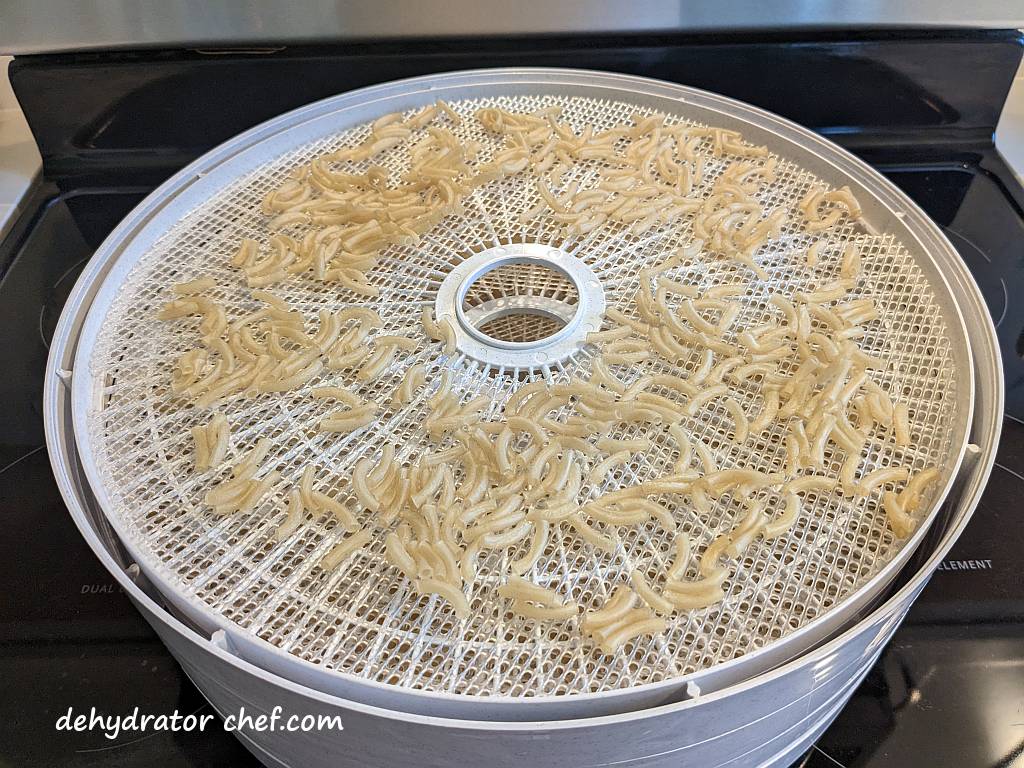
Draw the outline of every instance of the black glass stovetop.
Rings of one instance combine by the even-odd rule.
[[[55,720],[69,708],[110,712],[209,713],[210,708],[82,540],[56,491],[44,445],[41,392],[49,339],[75,279],[101,240],[149,189],[81,189],[62,193],[43,187],[0,249],[0,492],[0,583],[5,586],[0,612],[0,765],[216,767],[257,764],[234,737],[217,728],[204,732],[155,733],[110,741],[99,732],[56,732]],[[997,467],[972,522],[878,662],[830,729],[797,764],[805,767],[1024,766],[1024,582],[1019,575],[1019,555],[1024,537],[1017,520],[1024,489],[1024,300],[1024,219],[1018,202],[1024,195],[997,155],[976,163],[882,168],[945,229],[976,277],[998,326],[1006,372],[1007,412]]]

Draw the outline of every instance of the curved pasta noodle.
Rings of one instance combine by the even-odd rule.
[[[454,613],[461,618],[467,618],[470,613],[470,605],[462,590],[450,583],[431,578],[416,579],[414,583],[416,591],[422,594],[436,594],[445,599],[451,606]]]
[[[600,610],[586,613],[583,622],[583,628],[595,641],[600,649],[607,654],[612,654],[630,640],[645,634],[655,634],[664,630],[667,625],[664,620],[655,616],[645,609],[633,608],[637,595],[623,585],[619,585],[605,607]]]
[[[196,454],[195,465],[197,471],[205,471],[222,463],[226,457],[229,446],[230,427],[224,414],[216,414],[206,426],[193,427],[192,432]]]
[[[931,485],[939,480],[940,476],[938,469],[930,467],[911,476],[904,489],[899,495],[898,501],[905,510],[910,513],[916,512],[920,507],[924,492]]]
[[[638,569],[634,569],[631,573],[630,577],[633,588],[636,593],[650,608],[659,613],[664,614],[671,614],[674,609],[673,603],[659,595]]]
[[[739,404],[731,396],[723,399],[724,406],[734,421],[733,438],[733,442],[739,444],[746,441],[750,432],[750,423],[745,412]]]
[[[912,515],[908,513],[899,500],[897,494],[891,491],[883,493],[883,506],[890,528],[898,538],[905,538],[911,535],[917,526],[917,522]]]
[[[362,548],[369,542],[371,534],[370,530],[364,529],[346,537],[327,553],[321,560],[319,564],[320,568],[326,571],[334,570],[357,551]]]
[[[723,568],[717,567],[707,571],[701,579],[694,581],[668,580],[663,595],[666,600],[671,603],[676,610],[683,611],[693,610],[707,607],[720,601],[725,596],[722,586],[728,576],[728,571]]]
[[[858,490],[861,495],[869,495],[877,488],[885,484],[901,482],[906,480],[909,476],[909,471],[904,467],[890,467],[876,470],[867,474],[861,479]]]

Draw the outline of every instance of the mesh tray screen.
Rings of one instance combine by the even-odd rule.
[[[193,472],[190,427],[207,422],[210,414],[169,396],[172,361],[198,342],[192,321],[158,322],[153,317],[174,283],[209,273],[223,286],[209,293],[234,317],[258,307],[228,262],[243,235],[267,240],[259,203],[297,164],[366,137],[366,126],[292,149],[228,185],[170,229],[132,271],[108,313],[92,359],[92,375],[100,380],[105,406],[89,415],[96,462],[114,505],[107,510],[172,589],[202,602],[238,626],[303,659],[360,677],[411,688],[482,695],[570,694],[624,688],[698,671],[764,647],[836,607],[889,562],[899,550],[874,499],[845,500],[839,494],[808,497],[804,514],[788,536],[751,546],[726,585],[727,597],[714,607],[673,617],[667,631],[606,657],[582,638],[576,621],[544,624],[513,617],[495,591],[500,553],[481,561],[479,579],[468,588],[472,618],[459,622],[437,597],[419,598],[383,559],[383,535],[336,572],[324,573],[315,564],[344,533],[331,519],[310,519],[282,546],[270,535],[284,518],[285,494],[310,460],[336,483],[321,489],[345,497],[347,472],[360,457],[392,441],[413,457],[429,443],[421,430],[424,396],[398,414],[384,407],[379,421],[353,435],[319,434],[315,423],[333,404],[311,399],[305,390],[218,405],[232,423],[232,450],[237,455],[265,435],[274,443],[266,465],[278,467],[284,479],[252,514],[218,519],[201,502],[216,477]],[[814,237],[789,229],[756,257],[771,277],[764,283],[729,263],[707,260],[683,265],[670,276],[705,287],[741,279],[751,281],[737,328],[778,317],[767,298],[823,284],[838,276],[838,253],[852,240],[863,249],[864,277],[851,297],[872,297],[880,311],[861,347],[895,362],[879,383],[911,406],[913,447],[877,443],[865,453],[864,471],[893,463],[919,467],[949,464],[958,398],[948,330],[940,308],[913,257],[894,238],[847,225],[831,230],[819,268],[794,267]],[[390,247],[371,276],[381,295],[370,301],[299,276],[270,289],[308,316],[353,304],[373,306],[386,322],[382,333],[417,334],[419,307],[433,299],[440,273],[483,248],[514,241],[560,242],[559,234],[543,217],[523,227],[517,217],[539,201],[533,184],[514,178],[479,189],[467,200],[465,215],[445,219],[415,247]],[[531,575],[586,607],[599,606],[637,563],[659,570],[671,559],[671,536],[655,525],[622,529],[622,544],[614,555],[598,552],[566,531]],[[605,227],[585,238],[577,252],[600,277],[609,305],[630,313],[639,271],[663,259],[693,236],[686,221],[638,239]],[[558,381],[590,371],[586,353],[548,371],[495,372],[427,345],[397,362],[361,394],[385,405],[407,366],[424,362],[433,388],[443,367],[453,371],[463,400],[482,393],[493,397],[493,414],[516,387],[546,373]],[[576,129],[625,124],[638,109],[633,104],[578,98],[516,96],[454,103],[465,118],[456,134],[483,143],[485,161],[499,146],[470,116],[481,105],[527,112],[557,102]],[[730,415],[715,403],[681,425],[709,445],[721,466],[771,467],[785,454],[780,429],[770,429],[740,447],[730,444]],[[725,499],[704,519],[682,505],[674,511],[681,531],[690,533],[697,551],[741,519],[745,510]],[[766,209],[795,205],[816,178],[780,157],[778,181],[762,194]],[[669,440],[609,475],[608,488],[664,474],[673,457]],[[646,372],[682,372],[657,360],[619,373],[629,382]],[[751,414],[761,408],[756,386],[736,388],[734,395]],[[514,323],[493,331],[524,335],[547,331]],[[709,183],[723,166],[710,162]],[[355,385],[341,374],[324,380]],[[697,355],[679,368],[696,368]],[[839,472],[838,459],[826,471]]]

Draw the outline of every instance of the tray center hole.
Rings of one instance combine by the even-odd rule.
[[[467,320],[481,334],[498,341],[520,343],[541,341],[555,335],[573,319],[578,308],[579,294],[577,286],[563,273],[539,261],[521,262],[513,261],[500,264],[478,276],[468,287],[462,302],[462,309]]]

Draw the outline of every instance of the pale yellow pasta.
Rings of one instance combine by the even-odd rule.
[[[318,491],[312,491],[310,508],[318,512],[325,512],[331,514],[349,530],[352,531],[359,527],[351,510],[336,499]]]
[[[616,526],[625,526],[646,523],[650,518],[650,512],[637,504],[641,499],[630,499],[617,504],[609,505],[599,501],[590,502],[581,509],[588,517],[606,524]]]
[[[376,418],[377,405],[372,403],[354,408],[336,411],[321,419],[319,423],[319,431],[324,432],[348,433],[362,428],[374,422]]]
[[[722,360],[711,370],[706,378],[704,383],[710,386],[720,384],[725,376],[729,374],[735,369],[739,368],[745,364],[745,359],[741,356],[727,358]]]
[[[527,601],[550,607],[555,606],[559,607],[567,604],[555,590],[541,586],[518,576],[512,576],[503,584],[497,588],[498,595],[507,599]]]
[[[733,438],[733,442],[739,444],[746,441],[750,432],[750,422],[745,412],[739,404],[731,397],[723,398],[723,403],[726,409],[734,421]]]
[[[890,528],[898,538],[906,538],[915,530],[917,522],[912,515],[908,513],[900,502],[896,493],[888,491],[883,494],[883,506]]]
[[[859,247],[851,242],[844,251],[840,273],[842,278],[848,280],[855,280],[861,275],[861,256]]]
[[[634,569],[631,573],[630,577],[633,588],[642,601],[655,611],[662,614],[671,614],[674,609],[672,603],[664,598],[656,592],[654,588],[645,578],[640,570]]]
[[[598,642],[599,648],[607,654],[612,654],[629,641],[642,635],[658,633],[664,631],[667,626],[665,620],[651,616],[644,611],[638,610],[631,612],[628,620],[617,626],[610,632],[595,631],[594,635]]]
[[[685,300],[679,304],[679,309],[685,319],[693,325],[696,330],[712,334],[716,334],[718,330],[717,325],[706,320],[699,314],[691,300]]]
[[[749,431],[756,435],[762,433],[775,419],[778,413],[780,402],[780,397],[777,389],[763,390],[764,396],[764,405],[756,418],[750,422]]]
[[[837,479],[832,477],[820,475],[807,475],[792,480],[785,486],[785,492],[791,493],[814,492],[828,492],[833,490],[837,487],[838,483]]]
[[[728,575],[728,571],[719,567],[714,567],[702,572],[705,577],[694,581],[669,580],[666,584],[663,596],[676,610],[683,611],[699,609],[712,605],[720,601],[725,596],[722,587]]]
[[[506,511],[506,504],[492,512],[488,513],[475,524],[464,532],[464,538],[471,542],[480,540],[482,546],[487,546],[482,540],[484,536],[492,536],[504,534],[516,530],[523,523],[527,513],[516,508]],[[521,496],[516,496],[517,507],[521,505],[523,500]]]
[[[534,524],[530,521],[524,520],[511,528],[501,531],[485,533],[478,539],[482,547],[491,549],[498,548],[502,549],[507,548],[523,540],[529,536]]]
[[[754,506],[749,511],[746,517],[729,534],[729,544],[724,551],[732,558],[739,558],[753,542],[756,538],[761,535],[766,525],[767,521],[762,508]]]
[[[369,510],[376,511],[380,509],[380,502],[370,487],[368,479],[368,474],[373,465],[372,461],[366,457],[357,462],[352,471],[352,487],[360,503]]]
[[[289,494],[285,520],[281,524],[275,531],[274,536],[279,542],[285,539],[298,528],[301,522],[304,511],[301,494],[298,489],[293,489]]]
[[[721,568],[720,561],[721,557],[726,553],[732,543],[730,534],[726,533],[718,536],[712,540],[705,550],[701,557],[700,564],[700,573],[705,576],[715,572]]]
[[[455,329],[449,318],[442,318],[438,324],[440,334],[444,344],[443,347],[445,354],[453,354],[456,350],[456,336]]]
[[[731,469],[718,470],[707,472],[701,480],[702,484],[711,492],[717,496],[732,488],[741,487],[751,490],[768,487],[783,482],[784,476],[780,473],[767,473],[752,469],[730,468]]]
[[[461,618],[469,617],[470,605],[463,591],[455,585],[432,578],[420,578],[413,583],[417,592],[424,595],[435,594],[445,599],[451,606],[454,613]]]
[[[385,539],[385,556],[388,562],[399,569],[409,578],[414,578],[416,571],[416,564],[400,537],[395,533],[389,533]]]
[[[622,326],[601,331],[590,332],[585,338],[588,343],[596,344],[625,339],[633,333],[633,329],[627,326]]]
[[[852,218],[859,218],[861,215],[861,208],[847,185],[840,188],[826,192],[823,197],[824,201],[838,203],[844,206]]]
[[[889,467],[872,471],[863,477],[859,484],[858,492],[862,495],[870,495],[874,490],[883,485],[893,483],[901,482],[905,480],[909,477],[909,470],[904,467]]]
[[[723,299],[736,297],[745,295],[748,289],[747,284],[743,283],[741,284],[721,284],[712,286],[703,292],[704,297],[711,299]]]
[[[892,414],[892,422],[895,442],[897,446],[904,447],[909,445],[911,441],[908,408],[905,403],[899,403],[893,407]]]
[[[393,408],[397,408],[411,403],[415,395],[415,391],[422,387],[426,380],[425,364],[419,363],[408,368],[403,376],[401,382],[394,392],[391,403]]]
[[[925,491],[928,487],[939,480],[940,476],[938,469],[930,467],[915,473],[911,476],[904,489],[899,495],[899,504],[909,513],[913,513],[918,510]]]
[[[514,432],[527,432],[535,439],[539,445],[547,442],[547,436],[544,430],[539,424],[532,420],[524,417],[514,416],[508,418],[506,422],[509,429]]]
[[[705,405],[716,398],[727,395],[729,391],[727,385],[721,383],[710,387],[702,391],[689,400],[683,411],[688,415],[693,416]]]
[[[666,571],[668,580],[677,579],[682,577],[686,570],[691,556],[691,542],[688,534],[679,534],[672,545],[674,550],[672,563]]]
[[[280,474],[276,471],[268,472],[260,481],[253,477],[258,468],[251,463],[252,458],[262,462],[262,447],[258,445],[244,462],[236,466],[232,479],[223,481],[208,492],[204,499],[205,503],[212,507],[216,514],[223,515],[235,512],[247,512],[252,510],[280,478]]]
[[[611,597],[601,609],[587,612],[584,617],[584,626],[586,630],[591,631],[601,629],[612,625],[624,619],[629,613],[635,602],[635,595],[626,585],[619,585],[614,590]]]
[[[207,425],[192,428],[196,454],[195,465],[197,471],[205,471],[222,463],[226,457],[229,446],[230,427],[225,416],[217,413]]]
[[[254,260],[259,248],[259,243],[251,238],[247,238],[243,240],[230,261],[232,266],[240,267],[249,264]]]
[[[783,514],[765,523],[762,532],[763,537],[768,540],[782,536],[789,532],[802,511],[802,503],[800,497],[794,493],[787,493]]]
[[[529,570],[540,559],[548,543],[550,527],[550,523],[546,519],[530,520],[533,524],[530,548],[519,558],[510,563],[510,570],[517,575],[521,575]]]
[[[705,475],[713,473],[718,471],[717,464],[711,451],[706,447],[702,441],[698,439],[693,439],[693,446],[700,460],[703,471]]]
[[[542,448],[530,464],[527,470],[527,481],[535,484],[539,482],[544,471],[551,463],[555,458],[561,449],[559,444],[555,443],[550,443]]]

